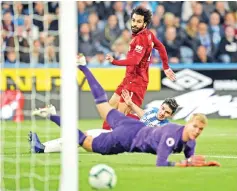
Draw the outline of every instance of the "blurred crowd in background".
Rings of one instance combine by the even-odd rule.
[[[173,2],[168,1],[164,2],[159,1],[145,2],[123,2],[83,1],[77,2],[78,16],[78,53],[84,53],[90,66],[107,66],[111,64],[105,60],[105,55],[110,52],[117,59],[124,59],[129,48],[129,44],[131,40],[130,17],[133,8],[137,6],[143,6],[151,10],[153,14],[152,21],[149,28],[155,35],[165,46],[168,54],[170,63],[237,63],[237,2],[208,1],[202,2],[197,1]],[[34,64],[55,63],[59,63],[59,35],[58,31],[59,7],[58,2],[1,2],[1,13],[2,17],[1,34],[1,58],[2,63],[11,63],[13,64],[17,62]],[[161,62],[157,51],[153,49],[152,59],[152,63],[156,64]]]
[[[12,64],[21,62],[22,63],[34,64],[55,63],[59,63],[59,36],[58,29],[59,7],[58,2],[30,2],[28,1],[22,2],[1,2],[1,11],[2,17],[1,34],[2,38],[1,39],[1,61]]]

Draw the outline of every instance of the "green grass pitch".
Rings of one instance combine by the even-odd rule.
[[[79,163],[79,183],[80,191],[88,191],[92,190],[88,184],[88,172],[92,166],[101,163],[107,164],[115,169],[118,179],[117,185],[113,190],[122,191],[217,191],[232,191],[237,190],[237,121],[228,119],[211,119],[206,129],[198,140],[196,152],[198,154],[206,155],[209,160],[217,160],[223,165],[219,168],[158,168],[155,166],[156,156],[149,154],[124,154],[109,156],[104,156],[86,152],[80,148]],[[1,181],[2,190],[29,190],[30,186],[34,190],[49,190],[51,191],[59,189],[60,166],[60,153],[42,154],[30,154],[27,139],[27,135],[30,130],[37,132],[42,142],[59,137],[60,133],[60,129],[54,124],[48,121],[39,120],[37,121],[26,121],[18,125],[12,122],[1,122],[1,160],[2,158],[1,169],[2,174]],[[82,130],[100,128],[102,120],[80,120],[79,124]],[[169,160],[176,161],[181,160],[184,155],[172,155]],[[183,121],[178,122],[183,123]]]

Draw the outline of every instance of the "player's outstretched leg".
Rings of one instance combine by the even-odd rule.
[[[48,118],[59,126],[60,126],[60,116],[56,115],[56,110],[55,106],[54,106],[51,104],[45,107],[46,108],[41,108],[33,110],[32,113],[33,116],[47,117]]]
[[[60,116],[56,115],[49,115],[49,119],[55,123],[56,123],[59,127],[61,124]]]
[[[60,138],[52,140],[42,143],[41,142],[39,139],[38,135],[35,133],[30,132],[28,135],[28,140],[30,144],[30,149],[32,153],[44,153],[61,152],[62,148],[62,139]]]
[[[78,130],[79,139],[78,143],[81,147],[83,144],[83,143],[87,136],[80,130]]]
[[[77,62],[78,66],[77,66],[84,74],[87,79],[89,85],[91,89],[92,94],[94,98],[94,100],[97,106],[97,108],[102,118],[105,119],[109,111],[113,109],[109,104],[108,101],[107,96],[104,90],[99,83],[95,78],[88,68],[86,66],[85,57],[81,55],[78,60]]]

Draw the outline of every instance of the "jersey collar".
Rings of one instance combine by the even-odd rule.
[[[142,33],[145,33],[147,30],[147,28],[145,28],[143,29],[137,33],[133,33],[132,35],[133,37],[138,35]]]

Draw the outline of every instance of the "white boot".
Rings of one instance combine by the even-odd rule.
[[[33,110],[32,113],[33,116],[48,117],[50,115],[56,115],[56,110],[54,106],[53,105],[49,105],[44,108],[41,108]]]
[[[82,65],[82,66],[86,66],[87,65],[85,56],[83,54],[79,54],[77,57],[77,66]]]

